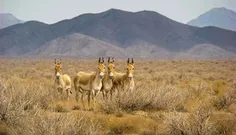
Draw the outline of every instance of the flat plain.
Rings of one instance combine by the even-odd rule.
[[[228,135],[235,134],[236,130],[236,60],[135,60],[134,64],[135,68],[134,76],[135,82],[135,90],[131,93],[122,93],[120,98],[115,97],[111,100],[104,101],[100,92],[97,98],[94,110],[83,110],[81,102],[76,102],[74,93],[74,87],[72,84],[72,93],[68,102],[65,91],[62,95],[54,88],[54,81],[55,77],[54,72],[54,59],[4,58],[0,58],[0,134],[17,134],[32,135],[55,134],[59,135],[70,134],[82,134],[86,135],[91,134],[105,134],[109,135],[118,134],[165,135],[169,134],[178,135]],[[82,59],[62,59],[62,72],[68,74],[73,79],[77,72],[82,71],[88,72],[97,70],[97,59],[86,60]],[[126,72],[126,60],[119,60],[115,59],[116,72]]]

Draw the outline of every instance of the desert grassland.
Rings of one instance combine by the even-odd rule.
[[[224,135],[233,134],[236,130],[236,118],[233,104],[236,103],[236,87],[234,83],[236,68],[236,61],[230,60],[207,60],[203,61],[199,60],[135,60],[135,71],[134,76],[136,85],[133,93],[121,94],[121,99],[115,98],[111,101],[104,101],[100,92],[97,98],[94,111],[82,110],[82,106],[80,102],[77,104],[74,97],[74,86],[72,85],[72,94],[67,102],[65,91],[62,96],[54,88],[54,59],[35,59],[13,58],[0,58],[0,134],[20,134],[29,135],[34,134],[38,135],[45,134],[54,134],[58,135],[67,134],[132,134],[151,135],[160,134],[164,135],[168,134],[179,135],[216,135],[220,134]],[[62,62],[63,73],[67,73],[72,79],[78,71],[94,71],[97,67],[97,60],[89,60],[63,59]],[[126,60],[115,60],[116,71],[126,72]]]

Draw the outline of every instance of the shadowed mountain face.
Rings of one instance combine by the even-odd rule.
[[[236,31],[236,12],[233,11],[225,8],[215,8],[201,15],[195,19],[192,20],[187,23],[188,24],[194,26],[202,27],[209,26],[213,26],[225,29]]]
[[[30,21],[23,24],[19,24],[8,27],[0,30],[0,55],[6,55],[15,56],[24,54],[28,52],[30,52],[38,48],[42,45],[51,40],[57,37],[55,33],[51,30],[50,25],[34,21]]]
[[[202,43],[203,41],[195,36],[193,32],[197,29],[186,25],[178,23],[167,18],[155,12],[147,11],[143,11],[135,13],[112,9],[105,12],[98,14],[87,14],[74,18],[71,20],[63,21],[53,25],[52,27],[61,35],[78,32],[87,35],[91,36],[110,43],[117,45],[121,47],[126,47],[131,46],[135,44],[139,41],[145,42],[153,44],[167,48],[173,50],[177,50],[181,48],[185,49],[196,43]],[[58,27],[64,29],[57,29]]]
[[[11,26],[12,25],[13,25],[20,23],[24,23],[22,22],[24,21],[20,20],[11,14],[7,13],[0,13],[0,29]]]
[[[82,34],[74,33],[76,34],[67,35],[69,36],[60,37],[49,42],[42,46],[38,49],[26,55],[50,56],[61,56],[59,55],[66,56],[70,56],[75,57],[75,56],[88,58],[101,57],[110,56],[122,58],[131,57],[132,55],[125,50],[116,46],[97,39],[96,39]]]
[[[129,12],[113,9],[97,14],[85,14],[68,20],[64,20],[55,24],[49,25],[39,22],[31,21],[23,24],[19,24],[0,30],[0,55],[23,55],[27,54],[36,55],[68,55],[84,57],[94,57],[103,55],[132,56],[143,58],[171,58],[182,52],[187,52],[193,47],[199,44],[210,44],[224,50],[236,53],[236,32],[226,30],[214,27],[198,28],[176,22],[155,12],[147,11],[134,12]],[[94,53],[93,53],[95,49],[99,51]]]

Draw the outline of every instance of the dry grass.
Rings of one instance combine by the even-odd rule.
[[[143,87],[138,87],[134,92],[130,93],[122,93],[121,96],[123,98],[115,98],[114,100],[107,102],[102,102],[101,107],[102,110],[107,113],[113,113],[119,111],[124,111],[129,112],[141,110],[144,111],[150,111],[167,110],[172,111],[176,110],[181,111],[185,111],[183,105],[185,100],[191,96],[190,93],[182,91],[178,88],[176,88],[170,85],[162,85],[162,86],[154,88],[155,89],[149,89],[142,86]]]
[[[53,88],[54,76],[54,65],[52,60],[6,58],[2,58],[0,68],[0,134],[34,134],[38,135],[43,134],[121,134],[140,134],[144,135],[163,134],[205,135],[212,134],[222,134],[229,135],[236,131],[236,116],[230,112],[229,106],[236,103],[235,73],[236,69],[236,61],[160,61],[135,61],[135,76],[136,89],[131,93],[122,93],[120,98],[114,98],[113,100],[103,101],[101,95],[98,96],[94,111],[85,111],[81,110],[81,103],[76,103],[74,96],[74,89],[69,101],[66,100],[66,94],[61,95]],[[95,67],[97,60],[75,60],[69,59],[63,61],[63,72],[68,74],[73,78],[77,71],[92,71],[96,69]],[[119,60],[115,61],[117,71],[125,71],[125,60]]]

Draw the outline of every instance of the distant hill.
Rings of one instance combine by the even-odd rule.
[[[225,29],[236,31],[236,13],[235,11],[224,8],[214,8],[201,15],[195,19],[192,20],[187,23],[188,24],[194,26],[202,27],[209,26],[213,26]]]
[[[129,57],[140,58],[160,58],[165,59],[169,58],[172,59],[203,59],[223,59],[227,58],[229,59],[236,58],[236,54],[225,50],[221,48],[214,45],[208,44],[200,44],[194,46],[188,50],[179,53],[175,52],[171,52],[163,48],[152,45],[148,45],[144,43],[131,46],[125,49],[97,39],[81,34],[75,33],[70,35],[57,38],[53,40],[46,43],[36,50],[26,54],[25,56],[37,56],[42,57],[46,56],[51,57],[57,57],[59,56],[68,57],[92,58],[99,57],[105,57],[112,56],[118,58],[125,58]]]
[[[174,57],[172,58],[184,59],[188,58],[189,59],[235,59],[236,57],[236,53],[231,52],[223,49],[214,45],[208,44],[199,44],[194,46],[190,49],[185,52],[178,54]]]
[[[88,36],[82,34],[78,34],[77,33],[66,36],[57,38],[49,42],[42,46],[38,49],[37,50],[27,54],[28,55],[48,56],[75,56],[89,58],[100,57],[111,56],[115,57],[124,58],[132,56],[130,53],[126,52],[126,50],[118,47],[116,46]]]
[[[9,13],[0,13],[0,29],[11,26],[12,25],[19,24],[17,23],[22,23],[25,22],[17,18],[13,15]]]
[[[172,58],[179,54],[182,52],[186,52],[197,45],[206,44],[211,44],[216,48],[220,48],[228,52],[236,53],[236,32],[226,30],[214,27],[206,27],[202,28],[194,27],[174,21],[158,13],[150,11],[130,12],[115,9],[111,9],[104,12],[95,14],[84,14],[74,18],[58,22],[50,25],[35,21],[30,21],[23,24],[14,25],[0,30],[0,55],[11,56],[16,56],[29,54],[34,55],[70,55],[82,57],[94,57],[104,55],[111,55],[125,57],[132,56],[140,58]],[[82,50],[80,53],[76,51]],[[93,50],[99,50],[97,52]]]
[[[57,37],[56,33],[54,33],[51,29],[50,25],[35,21],[28,21],[28,22],[21,24],[14,25],[3,29],[0,29],[0,55],[16,56],[25,54],[39,48],[40,46],[53,39]]]

